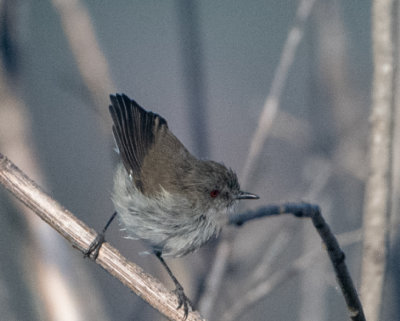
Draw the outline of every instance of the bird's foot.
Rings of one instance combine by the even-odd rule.
[[[177,309],[179,309],[182,307],[183,307],[184,315],[184,320],[186,320],[188,315],[189,309],[193,310],[193,306],[191,302],[187,296],[185,295],[183,287],[179,285],[176,285],[176,289],[172,292],[175,293],[178,299],[178,305]]]
[[[88,257],[92,259],[92,260],[96,260],[98,256],[100,248],[105,241],[105,237],[104,233],[99,233],[94,240],[90,245],[88,249],[84,252],[84,256],[85,258]]]

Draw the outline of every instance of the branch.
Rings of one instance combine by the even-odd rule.
[[[10,161],[0,153],[0,183],[16,197],[65,238],[75,248],[84,253],[96,236],[95,232],[78,219],[70,212],[45,193],[29,178]],[[119,252],[108,243],[104,243],[100,250],[96,263],[102,267],[169,319],[174,320],[183,320],[184,314],[182,309],[177,310],[178,302],[176,296],[165,288],[159,281],[150,275],[146,274],[140,267],[124,258]],[[187,319],[189,321],[203,320],[197,312],[190,312]]]
[[[363,254],[361,274],[361,295],[364,301],[368,320],[373,321],[380,320],[380,313],[383,302],[383,291],[388,253],[387,246],[390,225],[389,218],[391,203],[391,191],[392,187],[391,176],[391,171],[393,151],[393,93],[394,89],[393,76],[394,72],[393,55],[394,47],[393,30],[394,0],[374,0],[372,7],[372,31],[374,67],[372,99],[371,124],[371,129],[369,141],[369,171],[364,200],[364,214],[363,221],[364,235]]]
[[[304,217],[311,218],[313,224],[319,234],[325,245],[330,259],[332,263],[338,282],[340,286],[346,302],[351,320],[356,321],[365,321],[365,319],[362,306],[345,262],[345,256],[332,232],[322,216],[319,206],[311,204],[303,203],[298,204],[294,203],[288,203],[281,205],[273,205],[260,208],[256,210],[230,216],[229,220],[229,224],[236,225],[241,225],[253,219],[284,214],[291,214],[300,218]]]
[[[258,124],[250,143],[249,152],[245,162],[242,174],[242,179],[245,186],[248,186],[252,169],[256,168],[258,162],[267,138],[277,113],[281,98],[289,73],[290,68],[293,64],[296,52],[304,35],[305,25],[311,13],[316,0],[301,0],[298,5],[294,22],[287,36],[278,65],[275,71],[270,90],[264,104],[263,109],[259,118]]]
[[[89,94],[88,97],[94,110],[100,115],[104,123],[103,129],[109,130],[109,123],[110,119],[106,108],[97,108],[100,106],[108,105],[108,99],[104,92],[113,92],[115,87],[111,79],[108,64],[104,54],[101,49],[97,39],[94,27],[87,9],[79,0],[72,1],[64,0],[51,0],[53,5],[60,17],[62,27],[79,71],[84,83],[84,89]]]
[[[314,250],[309,252],[293,261],[290,265],[287,265],[275,272],[269,275],[264,279],[258,278],[253,284],[250,290],[243,294],[240,300],[237,300],[231,305],[229,310],[225,311],[219,321],[226,321],[239,320],[242,314],[246,312],[249,308],[268,295],[285,282],[302,272],[303,272],[316,261],[320,252],[320,248],[318,251]],[[345,233],[338,236],[341,240],[341,245],[349,245],[361,241],[361,229]]]
[[[252,173],[252,169],[256,168],[260,158],[261,152],[277,114],[280,101],[289,73],[290,68],[293,64],[298,47],[304,35],[305,25],[311,13],[316,0],[301,0],[298,5],[295,18],[293,24],[290,29],[283,47],[279,62],[275,71],[270,90],[264,104],[263,109],[259,118],[258,124],[252,137],[248,155],[245,162],[242,173],[242,187],[249,186]],[[213,280],[212,286],[206,287],[199,302],[210,300],[206,299],[210,295],[217,297],[225,272],[226,268],[232,248],[232,236],[229,240],[220,242],[218,246],[224,247],[224,249],[217,249],[217,254],[222,253],[223,257],[215,257],[211,271],[208,275],[206,283],[211,285],[211,280]],[[218,301],[214,300],[209,305],[207,302],[207,313],[211,312],[214,304]]]

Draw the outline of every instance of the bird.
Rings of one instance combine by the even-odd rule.
[[[239,200],[260,198],[255,194],[241,191],[237,176],[233,170],[218,162],[196,158],[190,153],[169,128],[167,122],[162,116],[144,109],[134,100],[123,94],[110,95],[111,104],[109,109],[113,122],[112,130],[116,145],[116,150],[120,157],[120,161],[115,170],[112,197],[115,211],[103,230],[89,248],[86,255],[97,252],[104,240],[104,234],[112,221],[117,215],[126,237],[143,241],[162,264],[175,284],[174,292],[178,299],[178,309],[183,307],[185,320],[192,304],[184,292],[183,288],[164,260],[165,257],[181,257],[198,249],[214,237],[218,236],[223,226],[228,223],[229,214],[233,212]]]

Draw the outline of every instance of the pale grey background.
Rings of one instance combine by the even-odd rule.
[[[236,170],[240,178],[251,140],[296,11],[297,1],[197,1],[193,17],[185,17],[184,1],[100,1],[88,0],[83,2],[90,15],[99,44],[107,60],[117,91],[131,96],[143,106],[164,116],[172,130],[195,155],[223,162]],[[248,188],[262,197],[258,202],[245,203],[243,208],[277,202],[306,200],[319,203],[333,230],[338,234],[360,228],[366,164],[371,74],[370,1],[318,1],[308,22],[282,97],[279,113],[263,152],[262,161],[255,170]],[[17,1],[17,40],[19,48],[18,91],[32,118],[34,145],[51,195],[85,222],[99,231],[113,211],[110,195],[115,158],[112,151],[111,129],[106,135],[101,129],[98,116],[86,102],[83,84],[55,9],[48,0]],[[244,314],[240,320],[313,320],[316,314],[320,320],[334,321],[347,319],[346,307],[325,254],[322,250],[306,272],[294,276]],[[231,263],[221,290],[213,320],[218,320],[221,313],[242,297],[247,278],[279,230],[289,228],[290,241],[283,251],[276,253],[269,274],[284,268],[301,256],[308,243],[319,245],[320,240],[308,221],[287,217],[257,221],[238,229]],[[83,270],[93,279],[108,320],[157,320],[163,318],[100,268],[65,244],[64,273],[72,279]],[[0,294],[0,310],[14,315],[9,320],[41,320],[36,303],[25,290],[24,268],[12,265],[16,251],[9,253],[8,235],[11,231],[21,236],[20,242],[24,245],[23,218],[15,213],[1,216],[1,281],[4,294]],[[204,278],[211,265],[215,243],[196,253],[170,263],[195,303],[201,294]],[[155,276],[164,277],[155,258],[138,254],[143,248],[138,241],[123,240],[115,223],[107,239],[124,254]],[[393,321],[398,309],[398,275],[396,271],[383,308],[388,321]],[[355,283],[359,285],[361,245],[357,243],[344,248]],[[193,58],[201,69],[191,70],[188,27],[196,27],[198,37]],[[327,181],[318,186],[324,173]],[[8,195],[2,191],[2,205]],[[199,76],[193,83],[189,75]],[[91,304],[90,294],[84,298]]]

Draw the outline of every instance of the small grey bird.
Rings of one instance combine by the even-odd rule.
[[[115,172],[112,198],[116,211],[105,227],[104,232],[117,213],[127,237],[144,240],[167,270],[176,286],[175,292],[179,301],[179,308],[183,306],[186,319],[190,302],[184,293],[183,289],[166,264],[163,257],[180,257],[198,249],[214,236],[218,235],[223,225],[228,222],[228,214],[241,199],[259,199],[257,195],[241,191],[236,174],[230,169],[214,161],[198,159],[192,155],[188,151],[169,129],[165,119],[154,113],[145,110],[125,95],[110,95],[112,105],[109,108],[114,123],[113,132],[121,161]],[[90,248],[89,254],[104,241],[104,235],[102,241]]]

